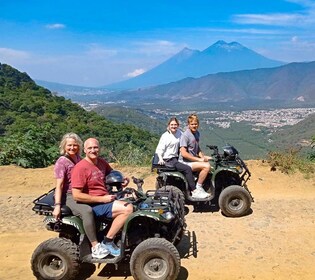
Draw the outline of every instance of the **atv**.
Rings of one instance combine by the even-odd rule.
[[[44,222],[47,230],[56,232],[59,236],[42,242],[35,250],[31,259],[31,265],[34,276],[38,279],[43,280],[47,279],[62,280],[77,279],[82,263],[109,263],[114,264],[117,270],[119,264],[130,263],[130,271],[134,279],[144,280],[159,279],[176,279],[180,268],[180,256],[175,246],[180,240],[185,229],[184,204],[177,194],[172,191],[156,190],[151,190],[144,193],[142,189],[143,179],[132,178],[138,189],[117,187],[115,182],[110,186],[112,193],[116,193],[118,197],[133,204],[134,210],[125,223],[122,229],[114,240],[121,247],[121,255],[116,257],[110,257],[110,255],[103,259],[93,259],[91,253],[91,246],[85,234],[82,221],[79,217],[73,215],[67,206],[63,205],[61,209],[61,219],[57,220],[52,216],[54,201],[54,189],[33,200],[34,206],[32,210],[41,215],[45,215]],[[111,219],[96,220],[100,241],[106,234],[111,224]]]
[[[234,147],[229,145],[223,147],[223,153],[219,153],[218,147],[207,145],[213,152],[212,155],[213,160],[210,160],[211,169],[204,183],[203,187],[210,195],[209,197],[202,199],[197,199],[192,197],[185,176],[174,168],[158,164],[158,156],[155,154],[152,161],[152,171],[155,169],[158,175],[156,181],[156,188],[159,189],[168,190],[173,189],[173,191],[178,193],[187,204],[191,204],[198,208],[204,208],[204,206],[217,206],[226,217],[238,217],[246,215],[250,211],[251,204],[254,200],[246,184],[249,179],[251,174],[247,166],[241,158],[239,157],[238,152]],[[198,174],[194,172],[195,178],[197,182]]]

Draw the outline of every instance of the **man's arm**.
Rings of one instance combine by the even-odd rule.
[[[180,148],[180,152],[183,158],[192,162],[198,162],[205,161],[202,158],[198,157],[196,157],[191,154],[187,151],[187,147],[183,146],[181,147]]]
[[[199,156],[199,157],[203,159],[202,161],[208,161],[212,159],[212,157],[210,156],[204,155],[202,151],[200,149]]]
[[[114,201],[116,197],[115,195],[94,196],[82,192],[82,189],[74,188],[72,188],[72,192],[74,200],[78,202],[89,204],[98,203],[108,203]]]

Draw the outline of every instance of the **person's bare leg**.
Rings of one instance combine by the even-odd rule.
[[[192,165],[192,170],[195,171],[200,171],[198,178],[197,184],[198,182],[201,186],[205,180],[207,176],[210,171],[210,167],[211,169],[209,162],[193,162]]]
[[[112,211],[113,222],[106,236],[108,238],[113,239],[118,231],[122,228],[129,215],[133,212],[133,205],[123,201],[114,201]]]

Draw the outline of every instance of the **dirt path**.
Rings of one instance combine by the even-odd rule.
[[[314,279],[315,267],[315,179],[304,179],[301,174],[285,175],[278,172],[270,172],[268,166],[258,161],[249,161],[248,163],[253,175],[249,183],[249,187],[255,199],[252,208],[253,212],[245,217],[234,219],[224,217],[220,212],[194,212],[191,206],[186,217],[188,227],[185,235],[178,247],[181,257],[181,270],[178,279],[209,279],[213,280],[254,279],[264,280],[277,279]],[[1,166],[0,171],[1,184],[0,191],[0,243],[1,248],[0,263],[0,279],[34,279],[30,267],[30,259],[33,251],[39,243],[48,238],[56,235],[45,230],[42,224],[42,217],[34,214],[31,210],[33,199],[53,188],[54,180],[52,176],[52,167],[41,169],[23,169],[12,166]],[[89,279],[94,280],[109,279],[132,279],[127,268],[116,271],[110,266],[100,265]],[[123,168],[124,174],[145,177],[145,189],[153,189],[155,175],[147,168],[137,169]],[[193,242],[195,237],[196,247],[194,251]]]

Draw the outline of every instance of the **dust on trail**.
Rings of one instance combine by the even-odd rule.
[[[252,205],[252,213],[242,218],[226,218],[219,212],[194,212],[193,206],[188,206],[189,212],[186,216],[187,228],[185,235],[178,247],[181,257],[181,270],[178,279],[209,279],[213,280],[254,279],[268,280],[273,279],[301,279],[310,280],[315,278],[315,178],[305,179],[302,174],[285,175],[279,172],[270,172],[269,167],[260,161],[247,161],[253,177],[249,182],[249,187],[255,199]],[[0,166],[1,185],[0,190],[0,241],[2,254],[0,256],[0,279],[34,279],[30,267],[30,259],[33,251],[41,242],[51,237],[57,237],[55,233],[46,231],[42,224],[43,217],[35,214],[31,209],[35,198],[54,187],[53,167],[38,169],[24,169],[13,166]],[[110,266],[101,265],[95,268],[95,272],[87,279],[97,280],[104,279],[132,279],[126,266],[117,272]],[[154,189],[155,181],[155,174],[150,172],[150,168],[131,168],[114,166],[128,176],[144,177],[145,181],[144,189]]]

